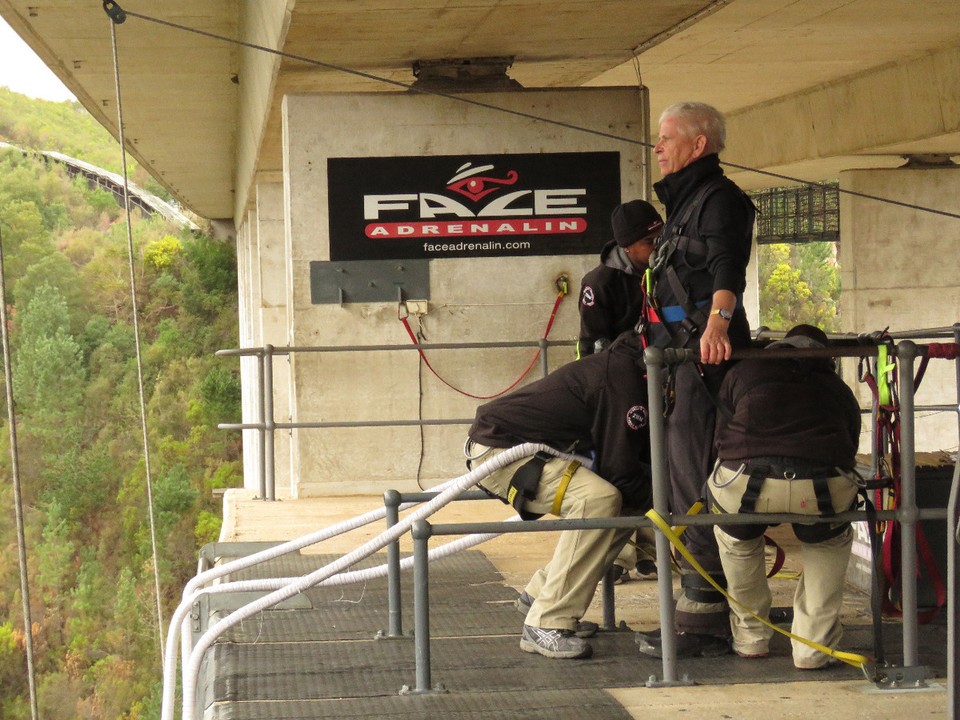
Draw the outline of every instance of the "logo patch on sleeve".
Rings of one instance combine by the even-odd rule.
[[[648,423],[648,411],[646,407],[642,405],[634,405],[626,412],[626,422],[628,427],[632,430],[638,430],[647,427]]]

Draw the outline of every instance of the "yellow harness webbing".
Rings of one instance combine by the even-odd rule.
[[[582,464],[578,461],[574,460],[566,468],[561,479],[560,484],[551,508],[551,513],[556,516],[560,516],[562,501],[570,481],[572,477]]]
[[[664,534],[671,543],[700,575],[709,582],[711,586],[727,598],[729,602],[737,605],[765,625],[782,634],[852,666],[859,668],[869,677],[867,667],[873,664],[868,657],[858,654],[835,650],[782,629],[757,614],[751,609],[728,594],[696,560],[683,544],[678,536],[660,515],[652,509],[645,514]]]

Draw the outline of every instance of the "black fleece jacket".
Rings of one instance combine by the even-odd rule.
[[[585,274],[581,282],[579,310],[580,314],[580,330],[577,349],[580,358],[594,353],[594,342],[600,339],[612,341],[625,331],[634,329],[640,318],[643,306],[642,272],[636,270],[616,241],[609,241],[601,251],[600,264]]]
[[[732,417],[718,411],[715,437],[719,460],[740,461],[763,456],[780,456],[801,459],[850,470],[854,467],[861,425],[859,406],[852,391],[834,371],[830,361],[785,359],[769,360],[750,359],[738,362],[727,373],[720,388],[719,402],[732,412]]]
[[[716,290],[727,290],[741,297],[746,285],[746,271],[751,249],[755,209],[752,203],[737,185],[724,176],[717,154],[710,154],[665,177],[654,185],[654,190],[665,206],[667,218],[659,248],[682,229],[678,225],[688,204],[694,201],[698,190],[707,183],[716,182],[720,186],[707,196],[700,208],[694,211],[690,223],[694,224],[694,229],[686,228],[684,234],[696,236],[706,244],[707,252],[705,262],[680,249],[672,255],[671,262],[692,303],[709,302]],[[749,327],[743,307],[738,305],[729,332],[732,346],[740,347],[750,344]],[[661,307],[676,305],[680,302],[672,286],[661,277],[656,284],[656,300]]]
[[[625,333],[605,351],[562,366],[544,378],[480,406],[468,434],[476,442],[495,448],[507,448],[526,443],[543,443],[562,451],[574,451],[581,454],[596,450],[595,469],[598,475],[619,489],[627,506],[648,510],[652,502],[647,391],[640,338],[632,333]]]

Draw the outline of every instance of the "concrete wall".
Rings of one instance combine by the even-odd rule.
[[[955,218],[842,193],[840,206],[841,230],[840,257],[842,288],[841,302],[842,324],[844,332],[867,333],[888,329],[895,333],[949,327],[960,320],[960,285],[957,256],[960,245],[960,225]],[[840,175],[840,189],[930,208],[956,208],[960,190],[960,166],[847,171]],[[916,412],[916,446],[918,451],[956,450],[958,445],[957,412],[922,412]],[[931,360],[917,394],[916,405],[957,404],[955,365],[951,361]],[[856,382],[853,367],[845,368],[848,380],[857,390],[862,406],[870,405],[870,392],[865,385]],[[934,339],[917,339],[919,343],[938,341]],[[864,443],[870,438],[865,424]]]
[[[300,347],[411,343],[397,316],[397,302],[311,305],[308,263],[329,260],[326,158],[599,151],[620,152],[622,199],[639,197],[643,147],[423,94],[354,94],[286,97],[283,122],[286,239],[290,276],[291,344]],[[535,341],[541,337],[557,294],[554,279],[563,272],[571,278],[571,293],[561,304],[550,339],[575,339],[578,331],[577,293],[581,276],[597,262],[596,254],[430,260],[431,296],[427,314],[418,320],[427,342]],[[291,493],[301,496],[416,489],[418,483],[426,488],[463,472],[462,446],[467,426],[301,429],[292,435]],[[289,364],[293,389],[290,411],[295,422],[374,421],[472,417],[479,400],[449,389],[422,366],[415,352],[399,350],[373,353],[301,353]],[[640,140],[646,137],[637,88],[500,92],[476,96],[481,102]],[[495,395],[512,384],[534,358],[535,348],[432,351],[428,360],[447,382],[472,395]],[[556,348],[549,353],[550,369],[574,359],[573,348]],[[540,376],[537,364],[528,379]]]

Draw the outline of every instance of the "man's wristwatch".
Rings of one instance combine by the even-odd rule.
[[[711,315],[719,315],[723,319],[728,321],[732,320],[733,314],[732,312],[722,308],[711,309]]]

